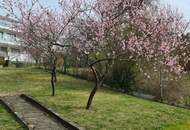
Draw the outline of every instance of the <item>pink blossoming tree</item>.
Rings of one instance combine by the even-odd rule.
[[[54,95],[54,84],[56,81],[56,71],[57,53],[62,52],[69,42],[73,49],[77,50],[82,55],[86,57],[88,65],[92,71],[96,82],[95,86],[90,94],[87,104],[86,109],[89,109],[92,103],[94,96],[99,88],[103,85],[106,76],[110,71],[115,61],[131,60],[138,61],[145,61],[154,65],[156,69],[159,68],[175,73],[179,75],[183,70],[179,61],[179,52],[182,46],[181,35],[186,29],[188,24],[182,21],[182,17],[176,12],[168,8],[163,8],[156,5],[150,0],[95,0],[91,1],[73,0],[59,0],[59,9],[55,10],[42,6],[38,0],[3,0],[2,7],[8,12],[10,16],[20,22],[15,27],[20,34],[21,39],[26,47],[36,48],[36,49],[41,51],[51,62],[51,66],[52,74],[51,72],[52,95]],[[162,76],[162,71],[159,72]],[[161,82],[161,88],[163,86]]]
[[[46,7],[41,4],[39,0],[2,0],[1,4],[3,9],[6,10],[9,15],[9,16],[18,21],[18,22],[14,27],[15,31],[16,29],[19,34],[22,42],[27,48],[30,48],[35,49],[42,52],[42,57],[44,57],[49,60],[49,61],[51,68],[51,78],[52,92],[52,96],[56,95],[55,94],[55,91],[56,73],[57,53],[59,53],[63,51],[66,46],[67,48],[67,40],[71,38],[70,32],[72,31],[72,23],[75,18],[79,16],[82,11],[82,0],[60,0],[58,4],[59,4],[59,8],[56,10],[51,9]]]
[[[142,0],[137,1],[109,0],[97,0],[89,12],[87,12],[85,17],[77,21],[76,25],[78,28],[78,38],[77,36],[74,42],[74,45],[82,54],[86,56],[88,64],[92,71],[95,78],[96,82],[95,86],[90,95],[87,104],[86,109],[90,108],[93,98],[98,88],[102,86],[104,82],[105,76],[110,72],[111,68],[115,61],[128,60],[132,60],[137,61],[141,60],[146,61],[154,64],[157,68],[158,64],[161,68],[163,66],[169,71],[174,72],[179,75],[183,70],[179,62],[179,57],[175,50],[181,45],[181,39],[180,35],[186,30],[187,24],[182,21],[182,17],[177,13],[168,8],[155,8],[155,5],[151,5]],[[101,65],[101,68],[97,67]]]

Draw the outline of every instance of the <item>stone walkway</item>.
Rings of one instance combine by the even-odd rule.
[[[45,112],[36,107],[19,96],[8,96],[6,97],[2,97],[1,99],[17,116],[19,118],[28,126],[29,130],[70,130],[62,124],[56,121],[55,119]]]

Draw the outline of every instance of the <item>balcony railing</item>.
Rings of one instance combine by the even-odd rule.
[[[18,40],[14,41],[16,40],[10,39],[0,38],[0,44],[6,44],[17,45],[18,44]]]

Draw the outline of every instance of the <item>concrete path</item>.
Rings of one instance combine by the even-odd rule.
[[[28,126],[29,130],[69,130],[69,129],[59,122],[57,121],[47,113],[38,108],[34,105],[33,105],[25,100],[19,96],[8,96],[6,97],[2,97],[1,99],[17,116],[21,120]]]

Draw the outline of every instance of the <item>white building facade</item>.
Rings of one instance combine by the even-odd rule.
[[[4,57],[6,59],[4,60],[15,61],[30,63],[34,63],[35,62],[30,53],[29,53],[23,48],[19,42],[19,39],[17,35],[13,30],[11,27],[14,21],[8,17],[0,16],[0,57]]]

